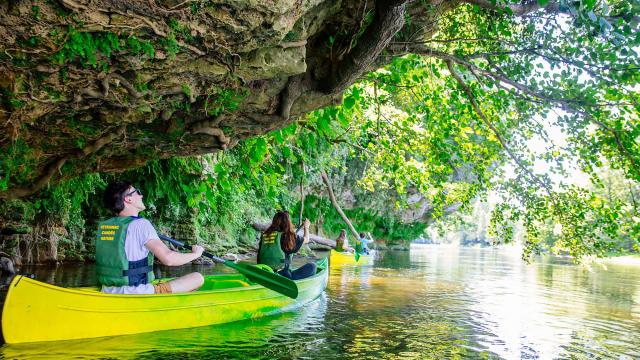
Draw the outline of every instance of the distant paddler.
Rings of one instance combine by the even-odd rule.
[[[368,243],[372,243],[374,241],[373,240],[366,237],[365,235],[366,234],[361,232],[359,235],[360,239],[359,238],[359,242],[361,245],[361,249],[360,253],[363,254],[369,254],[370,250],[367,245]],[[358,251],[357,247],[356,246],[356,251]]]
[[[346,231],[345,229],[341,229],[341,231],[336,241],[335,251],[340,252],[354,253],[354,248],[349,247],[347,237]]]

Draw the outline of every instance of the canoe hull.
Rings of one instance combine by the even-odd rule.
[[[325,290],[328,278],[328,267],[325,260],[317,265],[324,270],[312,277],[296,281],[300,294],[295,300],[258,285],[249,285],[241,274],[205,276],[205,288],[208,284],[210,289],[191,293],[150,295],[122,295],[104,294],[93,288],[62,288],[19,276],[12,281],[4,306],[2,321],[2,328],[5,341],[10,344],[15,343],[64,340],[110,336],[203,326],[224,323],[270,315],[291,310],[315,299]],[[237,287],[238,282],[244,285]]]
[[[335,267],[343,265],[369,265],[373,264],[375,256],[375,250],[371,250],[369,255],[361,255],[358,261],[355,260],[355,255],[352,253],[344,253],[331,250],[330,258],[331,266]]]

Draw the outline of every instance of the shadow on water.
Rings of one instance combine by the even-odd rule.
[[[426,245],[413,247],[411,251],[382,252],[373,265],[359,266],[346,265],[331,270],[327,291],[317,300],[294,312],[259,319],[206,327],[95,339],[1,346],[0,357],[10,359],[38,358],[197,359],[221,358],[230,359],[473,359],[582,359],[603,358],[640,359],[640,268],[631,266],[587,267],[575,265],[565,259],[545,257],[532,264],[523,264],[518,253],[505,249],[458,248]],[[94,283],[93,267],[73,267],[21,269],[34,273],[37,279],[63,286],[82,286]],[[177,269],[159,269],[160,275],[173,276],[196,270],[206,274],[229,271],[222,267],[188,267]]]

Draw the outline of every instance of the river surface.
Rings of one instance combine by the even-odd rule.
[[[372,266],[332,268],[327,290],[320,298],[295,312],[223,325],[88,340],[1,346],[0,357],[8,359],[106,358],[121,359],[436,359],[640,359],[640,267],[631,265],[579,266],[566,259],[542,257],[532,264],[522,262],[517,251],[510,249],[491,249],[420,245],[414,245],[409,252],[382,252]],[[89,285],[94,281],[93,268],[74,266],[54,269],[30,269],[38,279],[63,286]],[[189,267],[163,275],[174,275],[196,269],[206,273],[226,271],[219,267]]]

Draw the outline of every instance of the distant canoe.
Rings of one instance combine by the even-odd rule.
[[[369,255],[361,255],[357,262],[353,253],[339,252],[331,249],[330,261],[332,266],[349,265],[368,265],[373,264],[376,252],[375,250],[371,250]]]
[[[328,279],[328,259],[322,259],[317,262],[318,272],[312,277],[295,281],[300,293],[295,300],[263,287],[252,283],[240,274],[205,275],[205,282],[202,288],[195,292],[175,294],[141,295],[118,295],[101,293],[98,288],[64,288],[37,281],[23,276],[16,276],[9,287],[2,314],[2,328],[5,341],[10,344],[17,343],[65,340],[131,334],[218,324],[259,317],[292,310],[317,298],[325,290]]]

